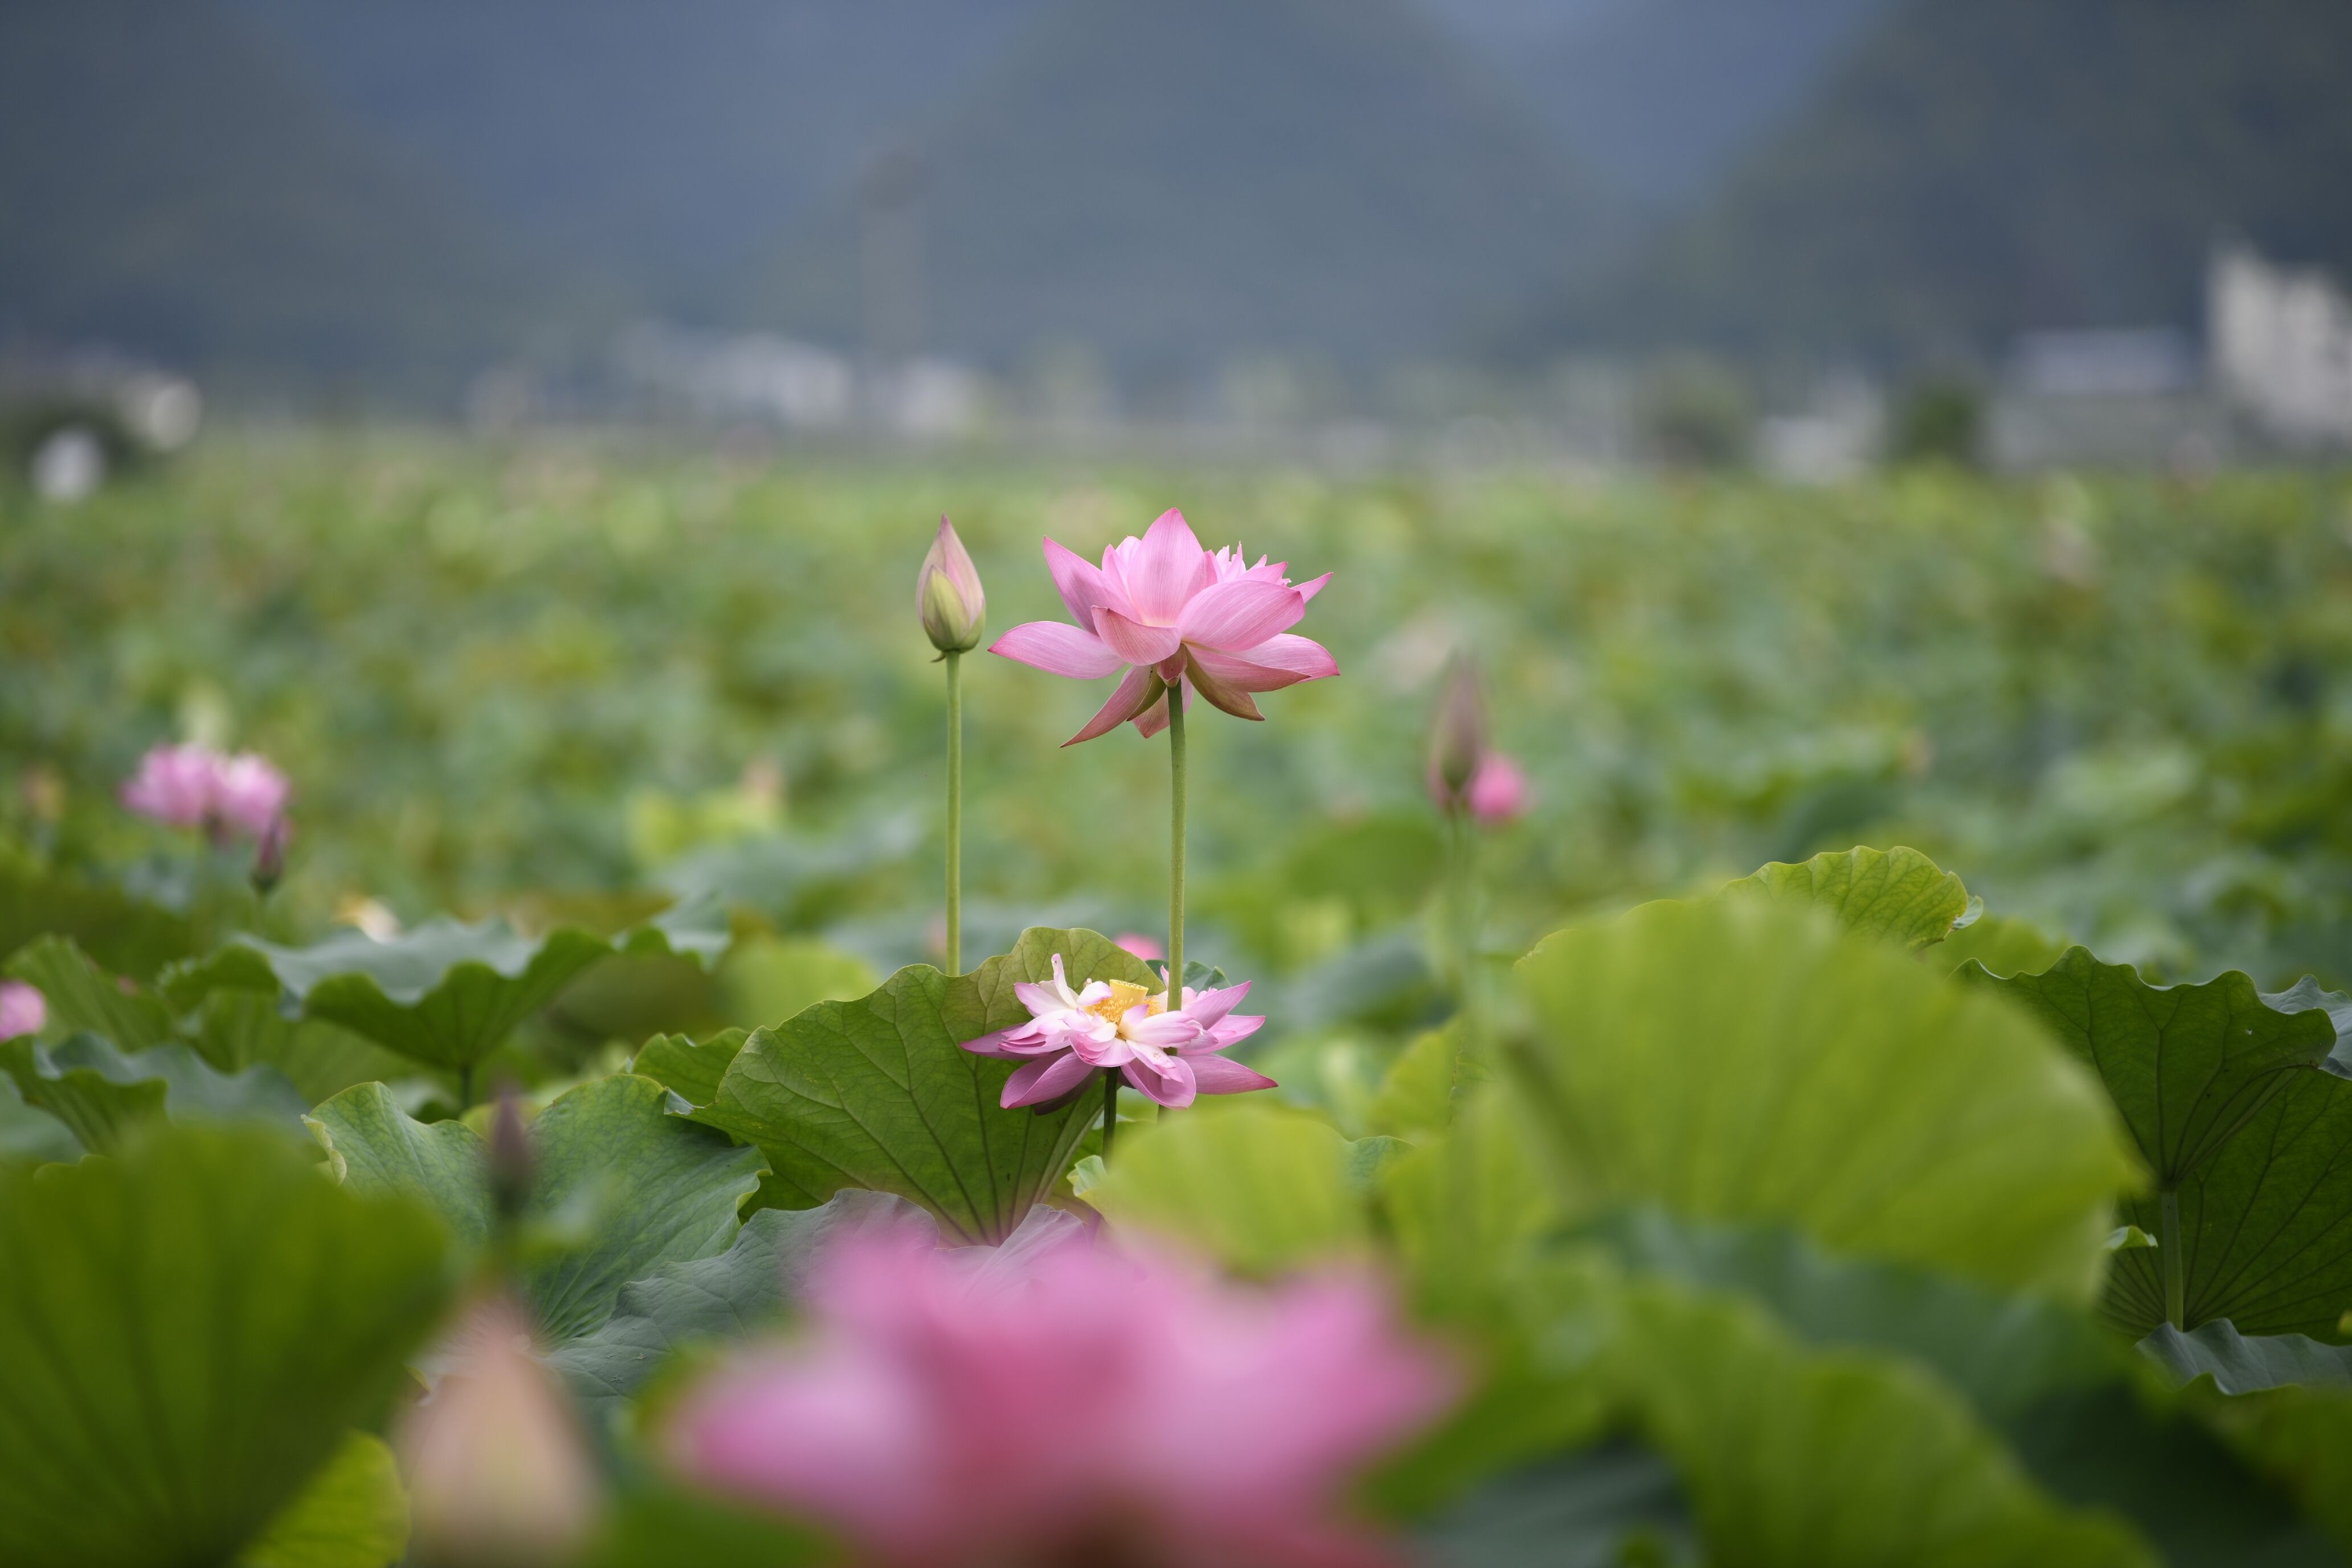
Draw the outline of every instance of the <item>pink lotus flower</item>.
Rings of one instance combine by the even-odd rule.
[[[1188,1107],[1199,1094],[1230,1094],[1277,1087],[1275,1080],[1218,1054],[1260,1029],[1264,1016],[1230,1016],[1250,988],[1250,984],[1203,992],[1184,987],[1181,1007],[1169,1009],[1165,992],[1153,996],[1143,986],[1122,981],[1092,981],[1075,992],[1067,983],[1062,956],[1056,953],[1050,984],[1016,983],[1014,993],[1034,1016],[1029,1022],[963,1043],[966,1051],[1024,1064],[1008,1079],[1000,1100],[1004,1109],[1056,1102],[1087,1084],[1098,1069],[1117,1069],[1129,1085],[1160,1105]]]
[[[1152,937],[1141,933],[1127,932],[1114,938],[1115,945],[1141,960],[1150,962],[1165,959],[1164,946]]]
[[[218,837],[232,831],[255,839],[263,838],[282,815],[291,794],[286,776],[264,757],[249,752],[228,757],[201,745],[156,745],[142,757],[139,772],[121,790],[121,800],[129,810],[177,827],[203,827]]]
[[[1524,771],[1513,759],[1500,752],[1488,752],[1481,761],[1466,792],[1467,806],[1473,816],[1482,822],[1496,826],[1517,819],[1526,809],[1532,793]]]
[[[1289,633],[1330,574],[1294,586],[1286,575],[1287,563],[1248,564],[1239,547],[1210,552],[1202,548],[1179,510],[1171,509],[1143,535],[1106,549],[1098,568],[1051,540],[1043,542],[1047,566],[1076,625],[1043,621],[1016,626],[997,640],[991,651],[1056,674],[1092,680],[1126,668],[1120,683],[1095,717],[1065,745],[1097,738],[1131,720],[1147,738],[1165,727],[1169,689],[1197,692],[1223,711],[1249,720],[1263,720],[1250,695],[1339,673],[1334,658],[1318,643]]]
[[[47,1022],[46,1000],[41,992],[30,984],[12,980],[0,980],[0,1041],[38,1033]]]
[[[935,1248],[914,1228],[847,1236],[821,1256],[809,1285],[813,1330],[799,1344],[747,1354],[686,1397],[667,1436],[680,1469],[717,1490],[818,1521],[844,1534],[864,1561],[900,1568],[1120,1562],[1171,1568],[1349,1568],[1393,1561],[1371,1540],[1335,1518],[1345,1479],[1444,1410],[1456,1384],[1443,1361],[1399,1334],[1379,1290],[1356,1275],[1298,1280],[1271,1293],[1242,1289],[1164,1260],[1134,1258],[1077,1237],[1015,1260],[1008,1248]]]

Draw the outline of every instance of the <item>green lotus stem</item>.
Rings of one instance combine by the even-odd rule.
[[[1101,1155],[1107,1164],[1111,1152],[1117,1124],[1118,1099],[1121,1078],[1120,1070],[1114,1068],[1104,1068],[1104,1091],[1100,1146]]]
[[[951,650],[943,653],[946,668],[948,720],[947,804],[946,828],[946,964],[949,974],[961,974],[961,863],[962,764],[962,702],[960,652]]]
[[[2159,1194],[2159,1229],[2158,1247],[2164,1282],[2166,1320],[2174,1329],[2185,1331],[2185,1264],[2180,1239],[2179,1208],[2177,1191],[2167,1187]]]
[[[1168,698],[1171,773],[1171,861],[1167,981],[1170,1007],[1181,1006],[1184,967],[1186,771],[1186,739],[1183,693],[1181,683],[1171,689]]]

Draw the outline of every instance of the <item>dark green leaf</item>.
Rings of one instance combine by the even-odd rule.
[[[1673,1468],[1655,1454],[1636,1445],[1616,1443],[1512,1472],[1485,1485],[1419,1532],[1422,1561],[1436,1568],[1677,1568],[1704,1561]]]
[[[40,865],[14,847],[0,844],[0,957],[5,957],[44,933],[68,937],[110,970],[143,978],[154,975],[164,964],[189,952],[194,942],[188,921],[183,917],[107,887],[89,883]]]
[[[812,1531],[760,1510],[694,1493],[667,1489],[632,1491],[614,1507],[585,1560],[585,1568],[789,1568],[841,1562],[840,1552]]]
[[[2240,1394],[2288,1386],[2352,1389],[2352,1347],[2325,1343],[2304,1335],[2243,1336],[2228,1320],[2214,1320],[2185,1333],[2163,1323],[2139,1342],[2139,1350],[2168,1371],[2178,1384],[2209,1374],[2222,1394]]]
[[[2087,1300],[2105,1265],[2113,1194],[2137,1175],[2099,1086],[2019,1010],[1939,977],[1883,941],[1840,931],[1817,910],[1738,896],[1692,904],[1657,903],[1549,938],[1518,967],[1538,1025],[1534,1040],[1510,1053],[1514,1100],[1554,1168],[1572,1215],[1654,1202],[1691,1218],[1794,1224],[1830,1252],[1924,1264],[1969,1276],[2000,1289],[2041,1289]]]
[[[1889,851],[1859,847],[1846,851],[1822,853],[1801,864],[1773,863],[1724,889],[1727,895],[1760,894],[1777,901],[1794,901],[1827,910],[1846,928],[1883,938],[1914,952],[1947,938],[1970,902],[1961,880],[1916,850],[1899,847]]]
[[[55,1162],[70,1162],[79,1158],[84,1148],[74,1133],[54,1115],[26,1103],[10,1074],[0,1070],[0,1165],[27,1165]]]
[[[1144,964],[1096,932],[1025,931],[1011,953],[990,960],[971,974],[950,978],[925,965],[901,970],[874,994],[853,1002],[820,1004],[782,1025],[755,1032],[725,1072],[714,1100],[695,1117],[762,1147],[782,1190],[815,1202],[848,1186],[895,1193],[929,1208],[959,1240],[1001,1241],[1066,1172],[1099,1100],[1085,1095],[1051,1111],[1003,1110],[998,1102],[1013,1065],[964,1051],[960,1043],[1027,1020],[1013,984],[1050,978],[1052,955],[1062,954],[1073,986],[1093,978],[1151,983]]]
[[[726,1249],[738,1229],[737,1203],[756,1185],[761,1154],[665,1112],[668,1092],[648,1078],[618,1075],[583,1084],[558,1099],[530,1124],[537,1178],[522,1220],[526,1231],[568,1238],[568,1244],[533,1250],[523,1269],[526,1292],[548,1342],[559,1344],[593,1330],[609,1317],[622,1287],[667,1264],[709,1257]],[[421,1124],[402,1114],[381,1085],[363,1085],[319,1106],[311,1120],[343,1179],[357,1192],[402,1192],[435,1207],[461,1239],[478,1245],[488,1237],[489,1210],[481,1138],[461,1123]]]
[[[670,1264],[622,1288],[613,1314],[600,1328],[556,1350],[548,1357],[592,1417],[608,1420],[670,1352],[697,1341],[740,1338],[777,1320],[794,1298],[811,1258],[837,1232],[921,1214],[903,1200],[885,1194],[845,1190],[819,1208],[803,1211],[765,1210],[751,1215],[725,1253],[688,1262]]]
[[[47,1111],[70,1129],[87,1150],[110,1151],[141,1124],[169,1115],[175,1120],[239,1120],[269,1125],[297,1137],[306,1105],[292,1085],[272,1068],[259,1066],[234,1075],[219,1074],[184,1045],[163,1046],[125,1056],[104,1038],[79,1034],[50,1048],[26,1038],[0,1044],[0,1069],[8,1073],[25,1102]]]
[[[297,1494],[353,1423],[370,1415],[436,1320],[447,1295],[444,1237],[432,1219],[407,1201],[365,1198],[321,1180],[316,1166],[285,1141],[222,1128],[163,1127],[121,1155],[0,1179],[0,1562],[107,1568],[162,1568],[226,1563]]]
[[[2281,994],[2293,1013],[2269,1005],[2244,974],[2230,973],[2201,985],[2154,986],[2126,966],[2103,964],[2077,947],[2042,974],[1999,981],[1974,968],[1963,975],[2028,1005],[2072,1052],[2097,1070],[2157,1179],[2159,1194],[2126,1201],[2121,1218],[2158,1238],[2158,1247],[2116,1253],[2105,1309],[2120,1328],[2137,1339],[2166,1321],[2166,1269],[2182,1270],[2185,1327],[2227,1318],[2246,1333],[2330,1332],[2352,1298],[2352,1084],[2322,1068],[2336,1044],[2335,1029],[2317,991]],[[2178,1193],[2178,1236],[2165,1225],[2161,1193]]]

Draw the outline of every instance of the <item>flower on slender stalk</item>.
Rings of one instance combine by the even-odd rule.
[[[1171,509],[1142,535],[1107,548],[1097,567],[1048,538],[1043,545],[1049,570],[1076,625],[1044,620],[1018,625],[994,642],[991,651],[1056,674],[1091,680],[1125,669],[1122,680],[1095,717],[1065,744],[1094,739],[1131,720],[1147,738],[1166,726],[1169,690],[1196,691],[1222,710],[1244,719],[1263,720],[1251,696],[1339,673],[1331,654],[1313,640],[1289,633],[1330,574],[1294,586],[1286,576],[1287,563],[1249,564],[1239,545],[1210,552],[1201,545],[1180,511]]]
[[[416,1561],[425,1563],[506,1568],[572,1562],[593,1523],[599,1502],[596,1472],[564,1394],[534,1354],[529,1316],[502,1295],[478,1304],[457,1331],[455,1363],[404,1427]]]
[[[923,629],[935,648],[943,653],[961,653],[975,647],[982,637],[985,617],[985,594],[977,569],[948,518],[942,516],[939,531],[919,571],[917,606]]]
[[[1517,763],[1491,746],[1483,691],[1475,665],[1465,657],[1454,660],[1433,722],[1426,783],[1432,800],[1446,814],[1465,813],[1482,824],[1499,825],[1515,819],[1525,811],[1531,793],[1526,774]]]
[[[120,798],[128,809],[175,827],[203,827],[218,841],[235,836],[260,841],[280,822],[292,792],[286,775],[266,759],[249,752],[228,757],[202,745],[154,746],[142,758],[138,773],[122,787]]]
[[[1482,760],[1466,791],[1466,804],[1472,816],[1485,825],[1498,826],[1517,819],[1526,811],[1532,791],[1523,769],[1515,760],[1501,752],[1489,751]]]
[[[1004,1109],[1051,1104],[1076,1092],[1100,1070],[1117,1070],[1129,1085],[1162,1106],[1188,1107],[1199,1094],[1231,1094],[1276,1087],[1276,1081],[1220,1054],[1261,1028],[1265,1017],[1230,1016],[1250,989],[1249,983],[1204,992],[1184,987],[1181,1005],[1171,1010],[1165,991],[1156,995],[1132,982],[1095,980],[1074,991],[1067,983],[1063,958],[1056,952],[1050,984],[1017,983],[1014,994],[1033,1016],[1029,1022],[963,1043],[964,1050],[1023,1064],[1007,1081],[1000,1100]]]
[[[38,1033],[47,1023],[46,999],[41,992],[28,984],[13,980],[0,980],[0,1041]]]
[[[857,1562],[894,1568],[1112,1563],[1169,1568],[1352,1568],[1399,1561],[1341,1517],[1340,1492],[1350,1475],[1444,1412],[1457,1385],[1451,1367],[1397,1330],[1381,1291],[1362,1275],[1336,1274],[1294,1281],[1270,1292],[1239,1287],[1166,1258],[1127,1256],[1078,1237],[1016,1259],[1005,1248],[938,1248],[916,1233],[852,1235],[821,1253],[810,1281],[811,1331],[801,1342],[742,1353],[686,1395],[666,1434],[672,1462],[703,1487],[826,1525],[845,1538]]]

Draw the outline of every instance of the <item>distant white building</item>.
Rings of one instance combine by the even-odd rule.
[[[2218,250],[2209,272],[2209,355],[2216,386],[2273,437],[2294,444],[2352,444],[2352,297],[2320,270],[2275,267],[2242,244]]]

